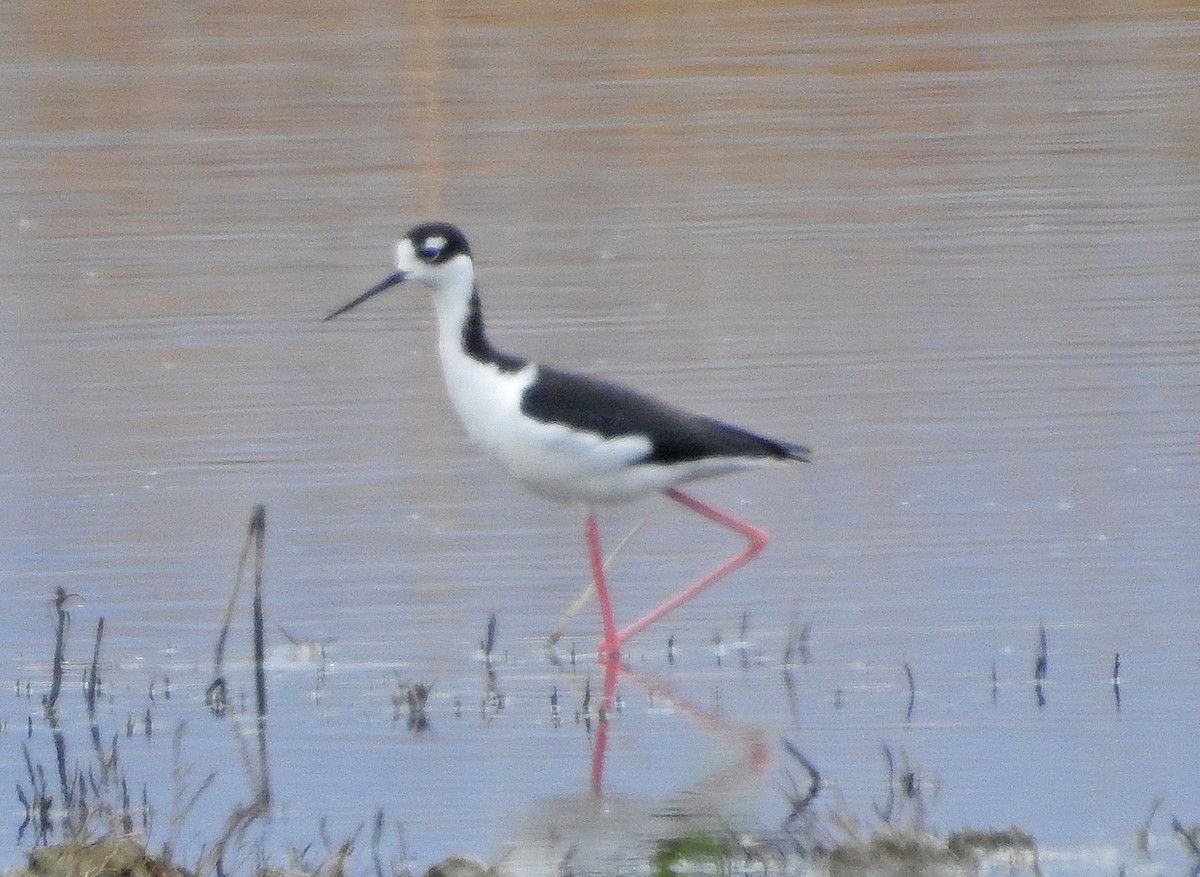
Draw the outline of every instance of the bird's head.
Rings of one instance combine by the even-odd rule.
[[[417,226],[408,232],[396,245],[396,269],[374,286],[327,316],[324,320],[330,320],[354,308],[368,299],[402,282],[408,281],[422,284],[436,292],[461,288],[468,296],[474,285],[473,263],[469,245],[463,233],[456,227],[447,223],[435,222]]]

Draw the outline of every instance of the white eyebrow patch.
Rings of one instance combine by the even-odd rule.
[[[448,242],[446,237],[439,235],[431,236],[424,239],[421,249],[421,254],[425,256],[432,256],[441,252]]]

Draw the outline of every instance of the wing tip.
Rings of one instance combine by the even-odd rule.
[[[790,443],[779,442],[783,458],[807,463],[812,462],[813,453],[810,448],[802,445]]]

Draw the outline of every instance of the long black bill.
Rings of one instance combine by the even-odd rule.
[[[405,272],[397,270],[377,284],[353,300],[334,311],[324,318],[324,321],[328,321],[354,308],[374,296],[402,282],[407,276]]]

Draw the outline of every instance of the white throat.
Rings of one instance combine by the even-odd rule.
[[[478,358],[477,351],[467,350],[468,325],[472,319],[472,303],[475,293],[473,274],[468,270],[433,289],[433,299],[438,326],[438,352],[447,392],[464,427],[474,442],[489,453],[505,458],[504,447],[509,444],[522,394],[535,377],[535,367],[531,365],[515,370],[502,368],[499,364]],[[482,339],[482,325],[477,328]]]

